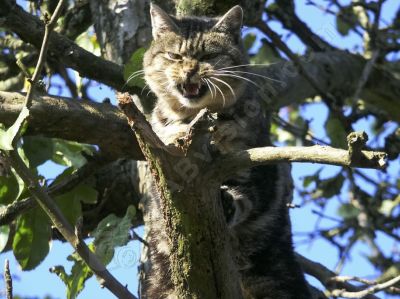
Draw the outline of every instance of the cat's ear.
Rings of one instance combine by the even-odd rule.
[[[217,31],[230,32],[236,35],[240,36],[242,24],[243,22],[243,12],[242,8],[238,5],[237,5],[232,8],[220,18],[218,22],[214,25],[213,29]]]
[[[155,40],[161,36],[163,34],[167,32],[178,32],[178,28],[170,16],[162,9],[158,6],[154,4],[150,3],[150,11],[152,27],[152,33],[153,37]]]

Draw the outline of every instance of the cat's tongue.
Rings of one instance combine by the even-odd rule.
[[[196,83],[187,83],[183,84],[183,95],[187,97],[193,97],[198,95],[199,93],[200,88],[200,84]]]

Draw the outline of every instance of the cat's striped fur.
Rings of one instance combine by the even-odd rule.
[[[169,16],[157,6],[152,5],[151,12],[154,40],[144,57],[144,70],[146,82],[158,98],[152,117],[152,127],[166,143],[171,143],[185,134],[189,122],[202,108],[207,107],[218,114],[218,129],[215,134],[214,140],[221,152],[229,152],[240,149],[269,145],[268,113],[262,110],[257,92],[257,86],[250,74],[247,57],[241,42],[242,9],[237,5],[220,18],[193,17],[179,18]],[[287,205],[291,201],[292,185],[289,165],[257,167],[238,173],[236,177],[225,182],[221,187],[221,195],[227,221],[234,238],[238,242],[234,246],[239,252],[240,258],[238,264],[240,270],[244,298],[292,299],[303,299],[310,298],[303,275],[295,259],[291,239],[291,231]],[[159,202],[156,196],[147,202],[145,209],[146,222],[150,223],[148,257],[150,265],[141,287],[141,296],[148,299],[175,298],[169,278],[168,246],[162,217],[158,208]]]

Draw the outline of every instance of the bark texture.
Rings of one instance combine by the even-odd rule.
[[[242,298],[239,282],[239,277],[229,239],[229,234],[222,207],[219,188],[220,182],[214,180],[209,171],[212,160],[199,157],[199,153],[203,153],[205,145],[210,144],[210,135],[207,130],[208,122],[200,119],[200,127],[196,129],[196,134],[192,133],[185,156],[174,156],[164,148],[160,148],[160,142],[155,134],[140,112],[133,104],[128,94],[118,96],[120,105],[126,115],[137,137],[141,148],[149,165],[155,189],[152,193],[152,197],[158,197],[160,205],[146,205],[151,209],[156,208],[162,211],[146,211],[146,213],[161,214],[164,227],[168,240],[170,272],[176,298],[207,298],[238,299]],[[153,222],[145,222],[145,226],[161,225]],[[161,281],[157,283],[170,283]]]
[[[126,122],[124,115],[115,107],[107,103],[96,103],[82,100],[78,101],[60,97],[35,95],[31,109],[31,117],[28,130],[25,134],[32,135],[42,135],[46,137],[52,137],[99,145],[102,151],[109,157],[110,161],[120,158],[129,157],[136,159],[142,159],[142,155],[134,136]],[[22,108],[24,100],[24,94],[15,92],[4,92],[0,91],[0,118],[5,125],[9,126],[14,122]]]
[[[100,1],[92,0],[90,3],[95,29],[103,54],[105,58],[119,64],[126,63],[134,51],[141,47],[147,46],[151,39],[151,26],[149,14],[149,1],[145,0],[104,0]]]

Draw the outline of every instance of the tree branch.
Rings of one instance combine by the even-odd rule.
[[[129,157],[137,160],[144,159],[140,150],[135,137],[126,122],[126,117],[116,107],[106,103],[96,103],[83,100],[77,101],[62,97],[34,95],[33,101],[30,110],[30,117],[29,124],[26,135],[40,135],[91,144],[99,145],[103,153],[110,161],[124,157]],[[0,119],[3,124],[10,127],[22,109],[24,101],[24,94],[15,92],[6,92],[0,91]]]
[[[77,237],[72,226],[61,212],[53,199],[43,189],[40,185],[38,178],[34,176],[16,152],[17,151],[9,151],[6,155],[11,165],[28,187],[30,192],[37,200],[40,205],[49,217],[54,225],[60,232],[63,236],[73,247],[95,275],[99,278],[100,284],[104,286],[119,298],[136,299],[119,281],[115,279],[98,258],[89,248],[85,243],[85,242]]]
[[[334,94],[338,93],[344,97],[349,97],[353,95],[363,71],[367,62],[363,57],[340,51],[330,51],[326,52],[312,52],[305,56],[301,56],[297,59],[300,61],[302,71],[318,86],[318,90],[324,91],[324,94]],[[278,109],[285,106],[295,103],[299,103],[307,99],[318,95],[318,92],[290,61],[273,64],[264,68],[259,68],[260,73],[272,79],[278,80],[282,82],[267,81],[263,81],[263,88],[257,92],[263,101],[274,109]],[[390,116],[392,120],[400,122],[400,81],[388,72],[378,68],[373,68],[360,96],[367,104],[382,110]]]
[[[209,144],[210,134],[198,134],[191,138],[190,149],[187,150],[186,157],[176,156],[174,152],[170,153],[163,145],[159,146],[156,135],[148,125],[134,104],[129,94],[121,94],[119,98],[119,105],[126,114],[130,124],[134,130],[152,174],[154,189],[157,194],[153,200],[157,200],[157,213],[147,211],[154,216],[145,217],[147,227],[152,230],[155,222],[159,225],[164,226],[165,236],[168,246],[169,275],[171,280],[175,296],[179,298],[206,298],[241,299],[242,297],[237,269],[234,260],[234,255],[228,238],[229,234],[227,225],[223,216],[219,186],[211,177],[207,177],[207,170],[210,165],[203,160],[195,157],[204,144]],[[196,162],[190,165],[197,169],[192,180],[179,169],[181,163],[191,159]],[[149,203],[144,203],[144,210],[149,210]]]
[[[70,175],[64,180],[54,185],[50,185],[46,191],[49,195],[53,197],[67,192],[71,190],[79,184],[83,182],[88,177],[98,168],[106,163],[106,160],[104,159],[95,158],[95,160],[89,162],[83,166],[75,172]],[[16,201],[8,205],[0,210],[0,226],[3,225],[8,224],[20,215],[28,211],[37,205],[36,199],[29,197],[24,199]]]
[[[71,101],[66,98],[47,96],[35,96],[30,113],[31,119],[27,134],[33,135],[37,134],[99,145],[105,152],[110,154],[110,159],[121,157],[131,157],[135,159],[143,159],[143,156],[126,122],[125,116],[116,108],[108,104],[100,104],[83,101]],[[304,67],[309,75],[317,81],[320,87],[328,92],[339,91],[344,94],[353,95],[363,71],[365,63],[361,57],[338,51],[323,53],[314,53],[311,59],[301,58]],[[317,92],[308,83],[306,79],[294,71],[290,62],[281,62],[262,69],[262,73],[269,77],[281,80],[282,83],[267,82],[259,92],[260,98],[275,110],[293,103],[300,102],[307,98],[315,96]],[[362,98],[367,102],[385,111],[395,120],[400,121],[400,83],[388,73],[374,68],[361,94]],[[0,92],[0,120],[7,126],[11,125],[22,108],[24,96],[20,93]],[[64,130],[67,126],[69,130]]]
[[[80,237],[76,234],[74,229],[53,200],[43,188],[40,184],[38,176],[33,173],[24,162],[17,149],[17,143],[25,126],[24,124],[28,124],[29,108],[31,107],[33,94],[35,90],[45,61],[50,38],[62,8],[67,0],[60,0],[57,5],[51,18],[45,13],[45,32],[42,43],[38,60],[32,79],[29,79],[30,85],[24,101],[24,105],[17,119],[13,125],[17,128],[15,133],[12,133],[11,138],[11,148],[7,143],[3,143],[1,149],[10,164],[22,180],[29,191],[50,219],[52,223],[62,235],[73,247],[95,275],[99,278],[100,284],[106,287],[119,298],[136,299],[119,281],[115,279],[98,258],[89,248]],[[3,134],[7,133],[4,130]]]
[[[272,16],[279,20],[285,28],[293,32],[295,32],[302,41],[305,44],[315,51],[323,51],[330,50],[334,49],[334,47],[317,35],[309,28],[307,24],[302,21],[295,13],[295,5],[293,0],[277,0],[273,8],[267,7],[267,13]]]
[[[376,293],[382,290],[388,289],[389,288],[399,282],[400,282],[400,276],[398,276],[394,278],[383,283],[379,283],[371,286],[363,290],[359,291],[348,291],[344,289],[336,289],[332,291],[331,290],[331,295],[335,297],[356,298],[364,298],[368,295]],[[339,281],[336,278],[335,281]]]
[[[328,164],[340,166],[366,168],[384,169],[387,165],[386,158],[386,154],[382,152],[364,151],[357,147],[351,144],[348,150],[338,149],[327,146],[321,146],[317,145],[308,147],[266,147],[254,148],[225,155],[220,158],[216,161],[215,175],[223,180],[243,169],[261,165],[272,164],[284,162],[304,162]]]
[[[9,260],[7,259],[5,260],[4,271],[4,281],[6,285],[6,298],[8,299],[12,299],[13,297],[13,292],[12,277],[10,271],[9,264]]]
[[[140,136],[146,141],[146,145],[156,149],[159,149],[174,156],[183,156],[183,152],[173,145],[165,145],[152,129],[150,123],[146,119],[142,112],[132,103],[132,96],[128,93],[118,93],[117,96],[120,108],[123,110],[128,119],[129,124],[136,134],[137,137]]]
[[[123,76],[123,66],[111,62],[98,57],[78,46],[72,41],[58,33],[54,33],[49,40],[49,55],[54,58],[59,60],[66,66],[74,69],[79,72],[81,76],[89,78],[105,84],[118,90],[120,90],[124,87],[125,83]],[[44,25],[39,19],[24,11],[21,7],[16,4],[12,4],[7,0],[0,0],[0,25],[10,30],[18,35],[24,41],[32,44],[39,49],[44,35]],[[132,88],[126,87],[126,90],[139,94],[142,88]]]
[[[337,282],[336,286],[332,286],[332,279],[338,275],[337,274],[323,266],[322,264],[312,261],[299,254],[296,254],[297,259],[306,273],[314,277],[320,281],[328,290],[330,290],[335,287],[341,287],[349,291],[359,291],[359,288],[347,282]],[[364,299],[379,299],[379,298],[369,293]]]
[[[323,53],[314,53],[306,57],[300,57],[303,67],[308,75],[312,77],[319,87],[327,93],[339,92],[350,96],[354,94],[366,62],[362,57],[341,51],[328,51]],[[122,73],[123,67],[95,56],[81,48],[70,40],[54,32],[50,40],[49,49],[49,54],[57,57],[65,66],[73,68],[83,76],[108,85],[120,91],[125,84]],[[315,96],[316,92],[309,84],[306,79],[293,70],[290,62],[285,61],[263,68],[262,72],[273,78],[279,78],[284,83],[267,83],[264,91],[265,95],[272,107],[276,109]],[[375,106],[389,114],[393,120],[400,121],[400,82],[386,71],[374,68],[360,95],[368,103]],[[18,6],[13,6],[6,0],[0,0],[0,11],[1,25],[19,35],[21,39],[34,45],[38,48],[43,37],[44,26],[37,18],[31,15]],[[140,90],[136,88],[129,92],[140,94]]]

